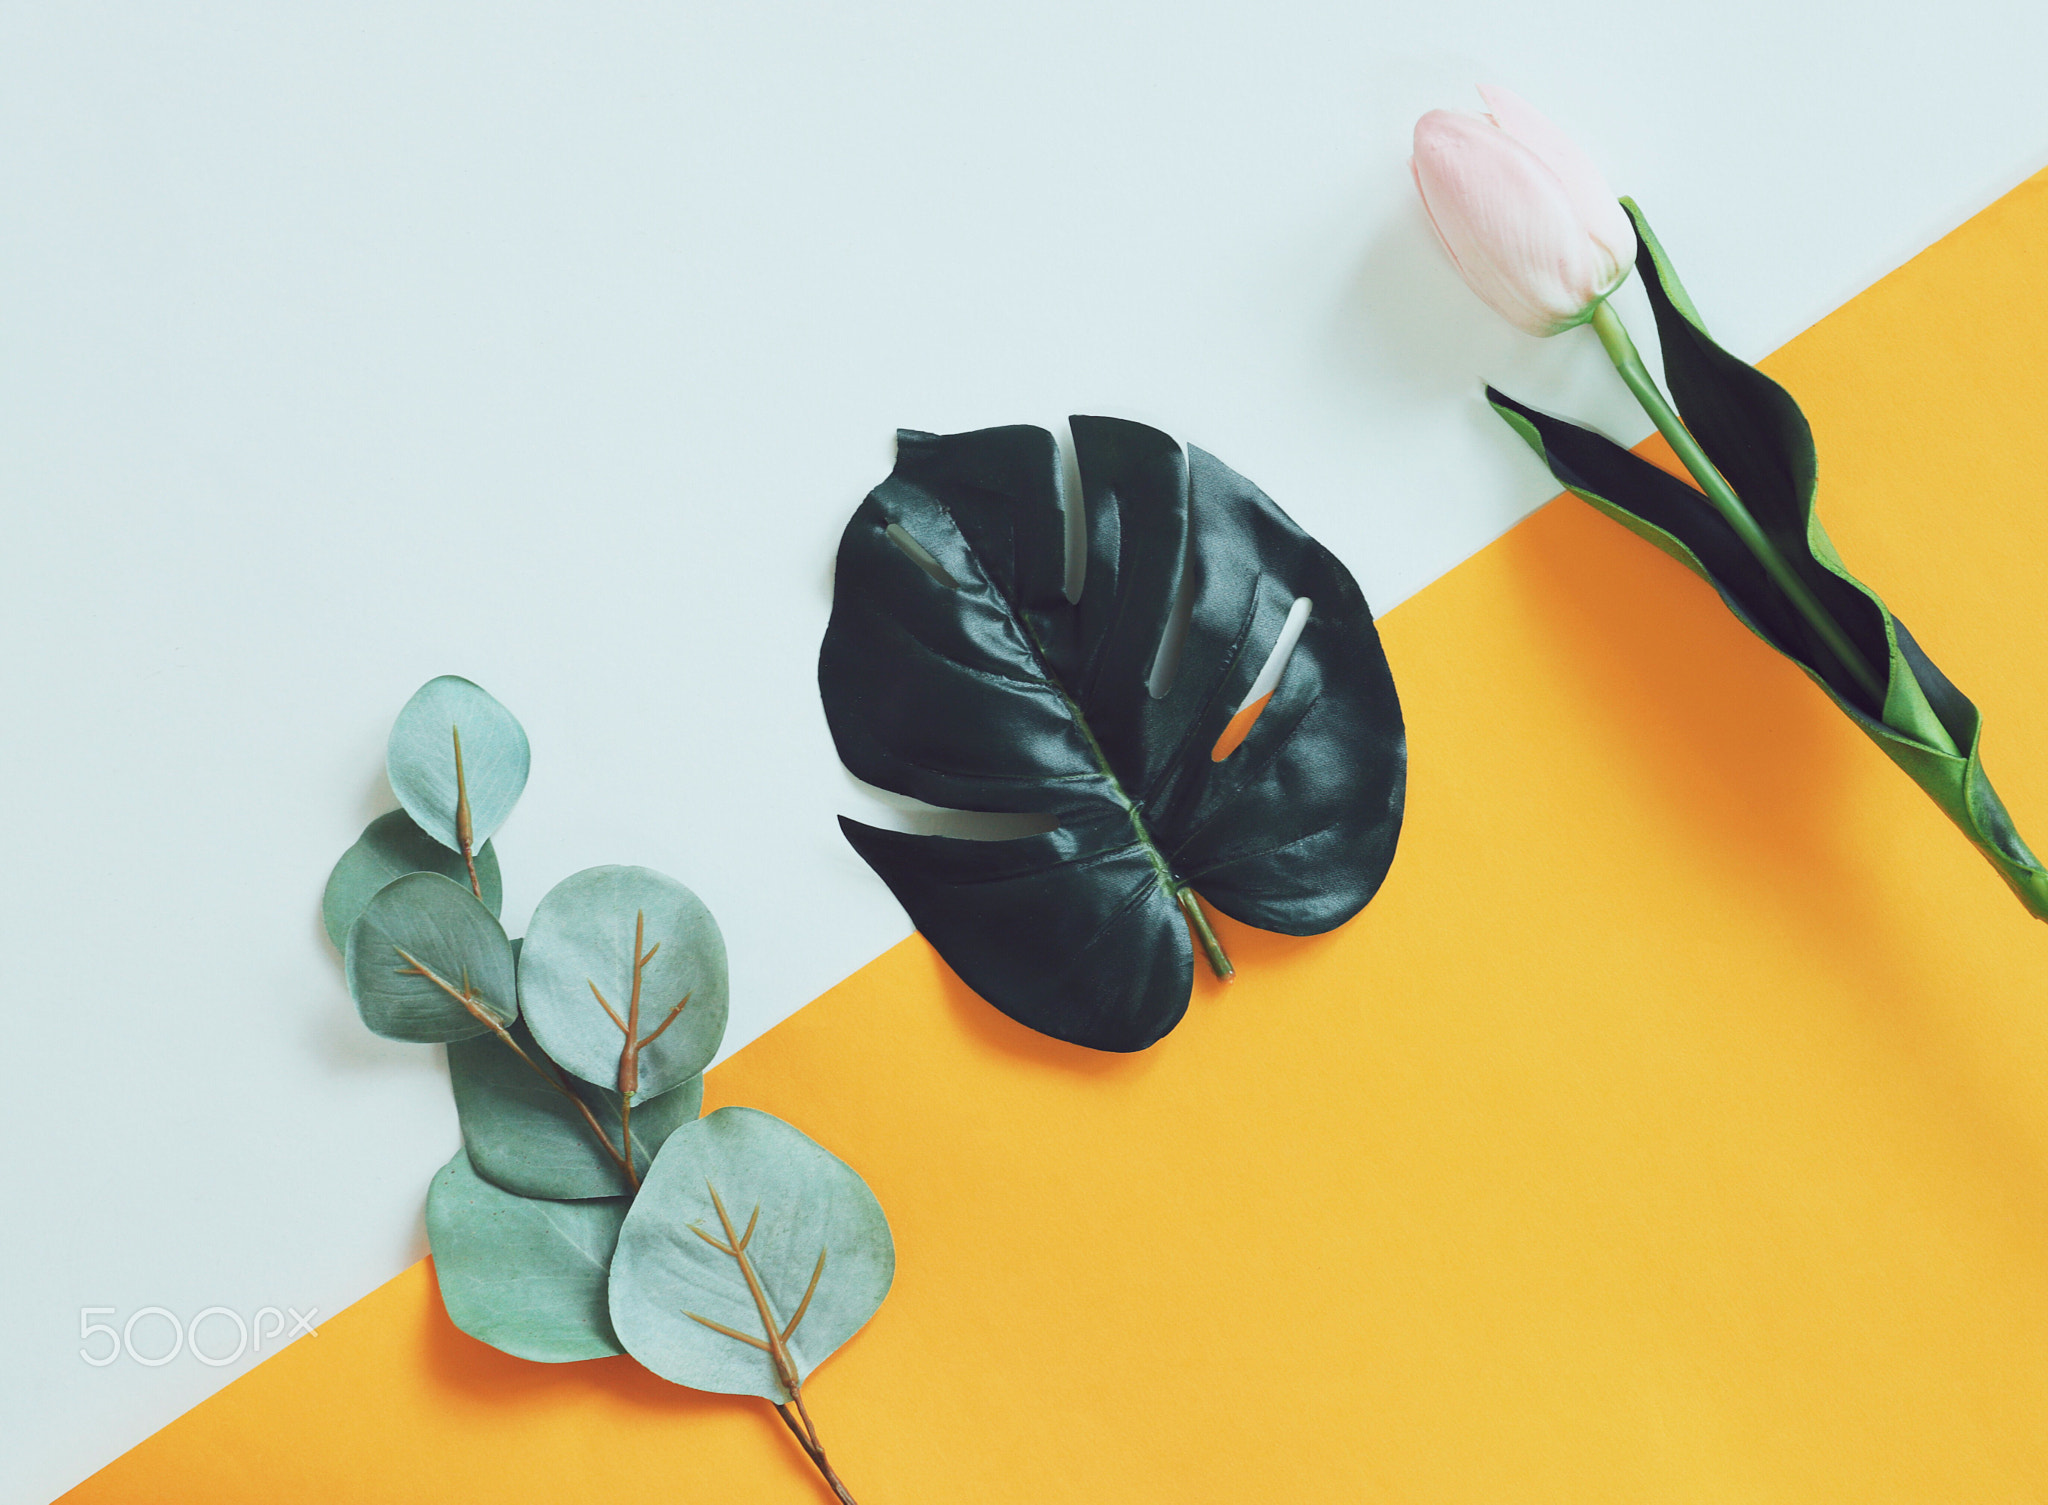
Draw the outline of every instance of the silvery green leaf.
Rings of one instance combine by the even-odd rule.
[[[462,1151],[436,1174],[428,1193],[426,1220],[438,1283],[449,1316],[465,1333],[514,1356],[542,1362],[566,1362],[620,1354],[607,1312],[608,1270],[626,1207],[625,1199],[553,1201],[524,1198],[497,1187],[476,1174]]]
[[[701,1390],[761,1396],[780,1405],[791,1399],[775,1358],[763,1345],[781,1345],[797,1385],[866,1323],[884,1300],[893,1279],[895,1251],[886,1219],[874,1196],[854,1170],[789,1124],[757,1110],[730,1106],[679,1128],[668,1139],[627,1215],[613,1262],[609,1309],[618,1339],[641,1364],[670,1381]]]
[[[609,866],[585,870],[561,882],[542,899],[525,936],[519,969],[520,1004],[535,1037],[549,1056],[575,1075],[597,1086],[619,1089],[627,1025],[640,1045],[633,1101],[660,1095],[704,1071],[723,1036],[727,1015],[727,967],[723,939],[710,913],[688,888],[661,873],[641,867]]]
[[[436,873],[415,872],[379,889],[349,932],[344,954],[347,984],[370,1030],[388,1038],[427,1043],[465,1039],[491,1027],[478,1010],[505,1024],[518,1013],[512,946],[496,918],[464,887]]]
[[[530,1065],[492,1032],[449,1044],[448,1057],[451,1081],[470,1162],[477,1173],[505,1189],[526,1197],[573,1199],[620,1196],[630,1189],[612,1154],[599,1144],[599,1132],[614,1149],[622,1144],[619,1094],[557,1071],[532,1038],[523,1020],[510,1025],[511,1036],[535,1063]],[[699,1116],[703,1093],[702,1076],[695,1076],[668,1092],[636,1104],[630,1116],[632,1161],[642,1176],[674,1128]],[[564,1095],[573,1091],[597,1127]]]
[[[428,682],[407,702],[394,724],[387,750],[387,774],[395,795],[420,828],[450,850],[460,850],[457,822],[460,794],[467,791],[473,848],[490,839],[510,814],[526,784],[530,759],[528,739],[521,725],[504,706],[472,682],[456,676],[442,676]],[[460,739],[462,778],[457,780],[456,738]]]
[[[322,899],[322,919],[330,939],[338,949],[345,946],[347,933],[375,893],[398,877],[417,871],[435,872],[466,886],[469,878],[459,854],[431,839],[402,809],[377,817],[339,860],[330,875]],[[495,916],[502,909],[502,880],[494,847],[487,843],[474,854],[483,901]]]

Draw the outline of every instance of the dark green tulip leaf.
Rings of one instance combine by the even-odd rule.
[[[621,1354],[608,1316],[608,1274],[627,1205],[625,1199],[562,1201],[530,1199],[508,1192],[477,1175],[460,1150],[431,1182],[425,1217],[439,1286],[449,1317],[467,1334],[514,1356],[541,1362],[567,1362]]]
[[[461,850],[458,812],[466,794],[472,849],[492,836],[510,814],[524,788],[529,771],[530,749],[524,729],[506,708],[474,683],[456,676],[440,676],[420,688],[401,711],[393,727],[387,750],[387,774],[395,795],[420,828],[450,850]],[[458,779],[456,748],[459,737],[462,777]]]
[[[1846,570],[1814,510],[1818,466],[1809,426],[1793,399],[1777,383],[1714,343],[1641,212],[1625,199],[1639,235],[1638,267],[1655,312],[1668,385],[1687,428],[1773,542],[1870,663],[1885,667],[1882,705],[1854,682],[1728,524],[1696,489],[1589,429],[1536,412],[1489,387],[1490,401],[1568,489],[1709,582],[1744,626],[1811,676],[1853,722],[1936,801],[2037,917],[2048,918],[2048,873],[2022,840],[1985,773],[1979,753],[1982,720],[1976,708],[1931,661],[1879,596]]]
[[[1321,933],[1347,921],[1373,897],[1394,855],[1405,789],[1405,739],[1396,691],[1368,607],[1347,569],[1251,484],[1203,452],[1134,422],[1073,418],[1085,511],[1085,573],[1070,601],[1058,445],[1045,430],[1020,426],[952,436],[902,432],[894,471],[857,510],[840,545],[833,610],[819,665],[824,706],[842,760],[859,779],[948,809],[1050,816],[1058,829],[999,842],[904,834],[842,820],[849,841],[891,887],[917,926],[971,988],[1015,1019],[1058,1038],[1106,1050],[1143,1049],[1177,1024],[1191,995],[1192,948],[1183,909],[1199,897],[1240,922],[1291,935]],[[1236,751],[1213,757],[1300,598],[1310,601],[1305,627],[1273,695]],[[1160,662],[1179,599],[1187,623],[1175,670]]]
[[[348,932],[376,892],[398,877],[417,871],[435,872],[467,886],[468,874],[459,854],[428,837],[402,809],[376,818],[340,859],[330,875],[322,899],[322,919],[330,939],[338,949],[345,945]],[[494,848],[487,843],[474,855],[484,903],[495,916],[502,910],[502,880]]]
[[[364,1021],[373,1032],[394,1039],[429,1043],[464,1039],[492,1028],[482,1014],[505,1025],[518,1015],[513,949],[497,919],[463,886],[436,873],[416,871],[380,888],[348,933],[345,951],[346,980]]]
[[[621,1196],[631,1191],[614,1155],[623,1142],[619,1094],[559,1071],[534,1042],[523,1020],[508,1027],[514,1043],[527,1054],[527,1061],[493,1032],[448,1044],[448,1061],[465,1147],[476,1172],[504,1189],[530,1198],[575,1199]],[[636,1104],[630,1115],[632,1161],[641,1176],[673,1129],[698,1117],[703,1097],[703,1077],[694,1075],[680,1086]]]
[[[756,1110],[730,1106],[679,1128],[667,1141],[627,1215],[612,1267],[610,1313],[621,1343],[641,1364],[672,1382],[707,1391],[760,1396],[778,1404],[875,1314],[894,1279],[894,1249],[886,1218],[870,1190],[851,1168],[789,1124]]]
[[[521,1007],[536,1038],[552,1059],[588,1083],[621,1091],[629,1085],[635,1102],[668,1092],[705,1070],[723,1037],[728,1008],[726,952],[716,922],[696,895],[676,880],[648,868],[609,865],[577,873],[556,886],[541,900],[526,934],[518,965]],[[637,1046],[630,1069],[625,1062],[628,1025]]]

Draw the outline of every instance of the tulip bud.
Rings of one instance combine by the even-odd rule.
[[[1582,323],[1625,279],[1637,253],[1633,226],[1596,166],[1574,143],[1522,99],[1503,88],[1481,87],[1489,116],[1436,109],[1416,122],[1411,169],[1433,226],[1461,275],[1477,295],[1510,322],[1532,335],[1548,336]]]

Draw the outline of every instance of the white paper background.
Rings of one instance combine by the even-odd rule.
[[[1644,432],[1585,334],[1539,344],[1491,320],[1435,253],[1405,177],[1412,118],[1488,79],[1518,87],[1584,140],[1643,202],[1725,341],[1752,357],[1780,343],[2048,160],[2040,82],[2048,16],[2038,4],[1461,4],[880,4],[16,3],[0,6],[0,645],[0,1003],[6,1024],[4,1252],[0,1252],[0,1499],[44,1501],[248,1367],[81,1361],[80,1308],[340,1308],[420,1255],[423,1187],[457,1141],[437,1052],[375,1041],[356,1022],[316,917],[326,867],[388,799],[379,768],[388,721],[419,681],[458,671],[499,693],[531,731],[535,776],[501,843],[514,929],[552,880],[596,862],[644,862],[683,877],[720,916],[734,956],[733,1045],[744,1043],[904,935],[902,914],[836,835],[833,812],[864,808],[832,757],[812,682],[837,531],[889,462],[895,425],[947,430],[1100,411],[1151,420],[1242,469],[1347,560],[1384,611],[1494,536],[1554,489],[1478,398],[1481,377],[1632,439]]]

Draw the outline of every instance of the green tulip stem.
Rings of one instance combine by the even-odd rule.
[[[1648,372],[1638,350],[1610,302],[1602,300],[1590,320],[1619,375],[1711,503],[1841,665],[1870,698],[1874,712],[1882,719],[1887,687],[1852,640],[1778,550],[1689,431]]]
[[[1235,970],[1192,890],[1184,887],[1177,890],[1176,897],[1190,922],[1216,977],[1224,982],[1234,978]]]

